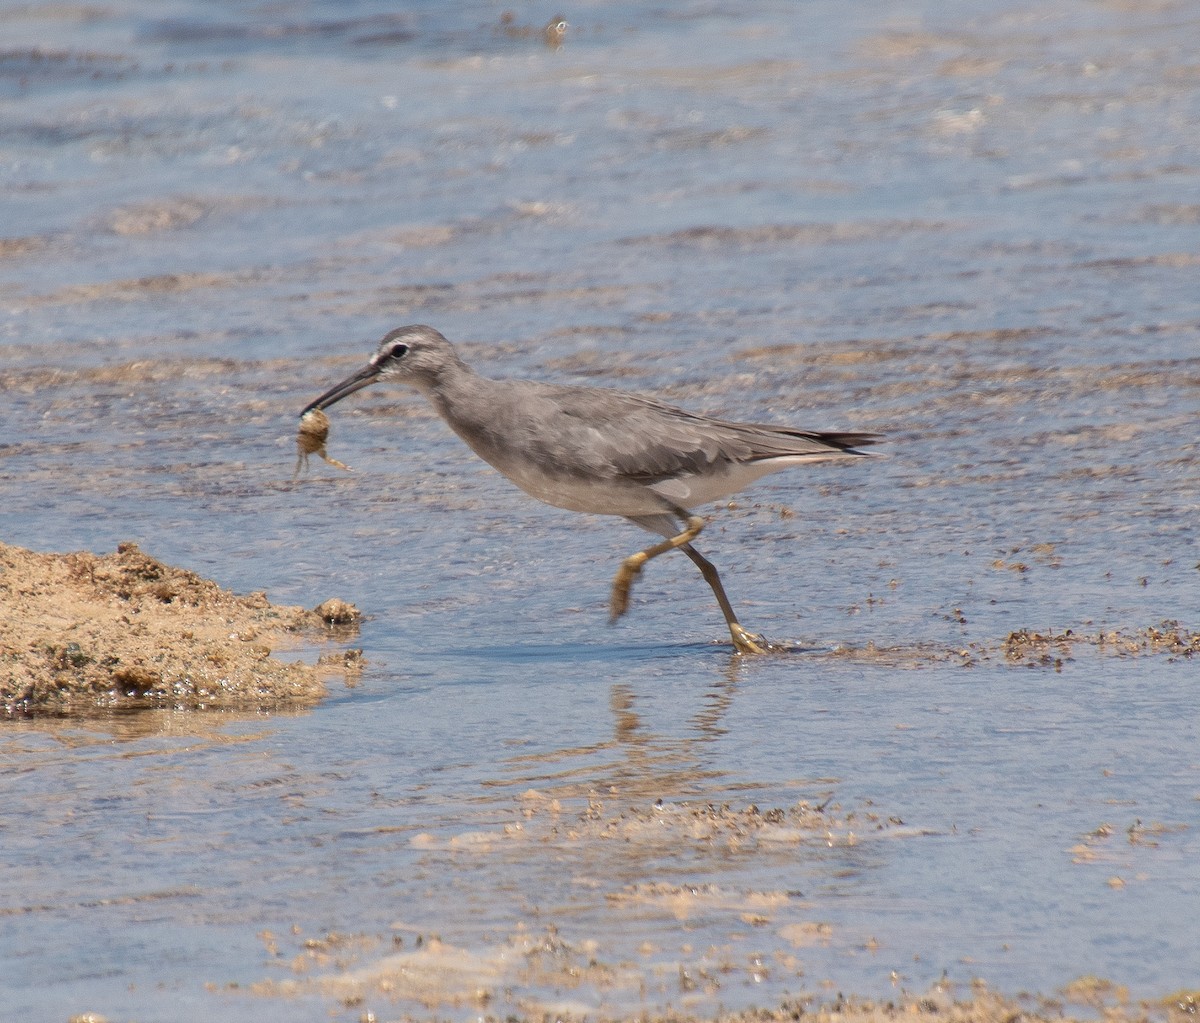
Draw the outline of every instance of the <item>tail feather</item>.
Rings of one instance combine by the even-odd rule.
[[[808,435],[832,446],[849,452],[857,448],[873,445],[882,442],[886,437],[882,434],[875,433],[841,432],[823,432]]]
[[[860,432],[826,432],[806,431],[780,427],[756,426],[750,428],[755,435],[750,442],[755,451],[752,456],[755,460],[791,455],[805,455],[820,459],[822,454],[844,453],[850,455],[865,455],[869,453],[857,449],[879,443],[885,439],[883,434]]]

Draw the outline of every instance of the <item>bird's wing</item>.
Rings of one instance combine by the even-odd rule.
[[[599,388],[549,387],[526,394],[527,400],[537,402],[554,428],[535,441],[548,459],[567,468],[584,465],[588,471],[616,475],[648,484],[680,476],[699,475],[721,465],[787,456],[822,458],[859,454],[853,448],[877,441],[877,435],[862,433],[815,433],[774,426],[728,422],[692,413],[646,396]]]

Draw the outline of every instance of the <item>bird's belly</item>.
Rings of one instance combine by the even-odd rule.
[[[669,509],[663,498],[645,485],[623,480],[601,481],[571,476],[555,476],[500,468],[503,474],[526,493],[546,503],[568,510],[579,512],[628,516],[659,514]]]
[[[763,476],[787,467],[791,464],[782,459],[765,459],[749,463],[732,463],[721,469],[708,474],[673,477],[651,485],[650,489],[675,505],[689,510],[730,496],[746,488]]]
[[[511,481],[528,494],[546,503],[572,511],[627,516],[657,515],[676,507],[688,510],[734,494],[768,473],[787,467],[781,460],[765,460],[751,464],[734,465],[714,474],[674,477],[651,484],[618,478],[607,480],[590,479],[583,476],[545,474],[511,466],[495,466]]]

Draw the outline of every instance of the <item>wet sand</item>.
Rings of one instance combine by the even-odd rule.
[[[36,553],[0,543],[0,601],[5,623],[1,651],[0,706],[7,715],[95,716],[97,712],[167,707],[198,710],[274,710],[312,706],[326,694],[316,668],[300,661],[283,662],[272,654],[288,633],[306,633],[310,641],[330,638],[331,627],[338,626],[344,640],[360,616],[355,608],[333,598],[312,610],[272,605],[261,592],[240,598],[190,571],[169,567],[141,552],[135,543],[124,543],[111,555]],[[342,662],[357,666],[357,651],[340,654]]]

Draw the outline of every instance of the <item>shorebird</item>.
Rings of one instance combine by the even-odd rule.
[[[391,381],[407,385],[424,395],[444,421],[475,453],[530,496],[569,511],[620,516],[665,539],[624,559],[613,580],[609,618],[614,621],[627,611],[632,584],[649,560],[680,549],[698,568],[715,595],[738,653],[766,653],[772,645],[740,625],[714,566],[692,546],[706,522],[692,509],[738,492],[766,474],[799,465],[866,455],[857,449],[880,441],[879,434],[860,432],[814,432],[779,426],[725,421],[690,412],[642,395],[611,389],[481,376],[465,363],[442,334],[425,325],[395,328],[384,336],[367,365],[305,406],[300,418],[324,409],[371,384]]]

